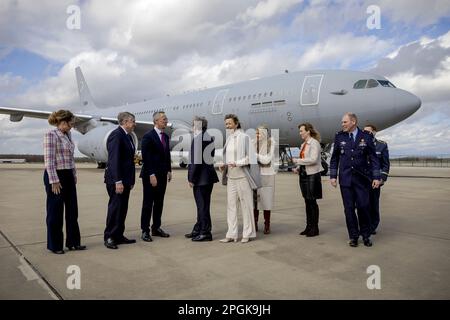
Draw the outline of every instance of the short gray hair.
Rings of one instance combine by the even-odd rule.
[[[131,118],[134,119],[135,119],[135,115],[129,112],[120,112],[117,117],[119,125],[122,125],[126,119],[127,120]]]
[[[201,123],[201,127],[202,131],[206,130],[208,126],[208,122],[206,118],[204,117],[199,116],[195,116],[193,120],[193,126],[194,126]]]
[[[355,113],[348,112],[344,114],[344,116],[348,116],[351,120],[354,120],[357,124],[358,120],[358,119]]]
[[[165,112],[163,111],[157,111],[153,113],[153,120],[154,122],[158,120],[162,115],[165,115]]]

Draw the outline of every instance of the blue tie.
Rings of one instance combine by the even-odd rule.
[[[353,133],[350,133],[350,137],[352,144],[354,141]]]

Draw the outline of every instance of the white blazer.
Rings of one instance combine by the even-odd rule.
[[[311,175],[323,171],[323,168],[321,164],[321,147],[319,142],[311,136],[308,140],[301,145],[300,149],[301,151],[305,143],[307,144],[304,155],[304,159],[295,159],[296,164],[305,165],[307,175]]]

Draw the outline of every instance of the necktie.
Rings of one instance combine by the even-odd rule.
[[[160,132],[161,138],[161,142],[163,146],[164,149],[166,149],[166,145],[164,136],[164,132]]]
[[[135,148],[133,140],[131,136],[132,135],[127,134],[127,136],[130,142],[133,149],[134,151]]]
[[[353,133],[350,133],[350,137],[352,144],[354,141]]]

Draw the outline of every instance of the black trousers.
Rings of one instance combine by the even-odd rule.
[[[116,241],[120,241],[122,239],[125,229],[125,222],[127,214],[130,191],[130,186],[124,186],[124,190],[122,194],[118,194],[115,192],[116,186],[115,184],[107,184],[106,186],[109,197],[106,226],[104,233],[104,238],[105,242],[109,237]]]
[[[57,174],[62,187],[60,194],[53,194],[47,171],[44,171],[44,183],[47,196],[46,204],[47,214],[46,218],[47,230],[47,247],[49,250],[56,251],[63,250],[63,243],[64,237],[63,233],[64,211],[65,208],[66,234],[66,247],[68,247],[80,245],[80,232],[78,222],[78,212],[76,186],[72,168],[65,170],[57,170]]]
[[[364,238],[369,238],[371,234],[370,217],[370,208],[369,195],[371,186],[370,183],[362,180],[353,178],[351,186],[340,186],[341,193],[343,201],[347,228],[349,237],[351,239],[358,239],[360,235]]]
[[[193,228],[193,233],[204,235],[211,235],[211,231],[212,227],[210,211],[211,197],[212,192],[213,188],[213,184],[207,184],[209,185],[195,186],[193,188],[193,193],[195,200],[197,208],[197,221]]]
[[[371,187],[370,192],[370,218],[371,230],[374,231],[376,230],[378,226],[380,221],[379,202],[380,197],[381,187],[373,189]]]
[[[165,175],[156,175],[157,181],[157,186],[153,187],[150,183],[150,178],[146,177],[142,178],[143,188],[143,202],[141,214],[141,230],[144,232],[150,232],[150,221],[153,214],[153,223],[151,227],[153,231],[161,227],[161,219],[164,201],[164,198],[167,185],[167,174]]]

